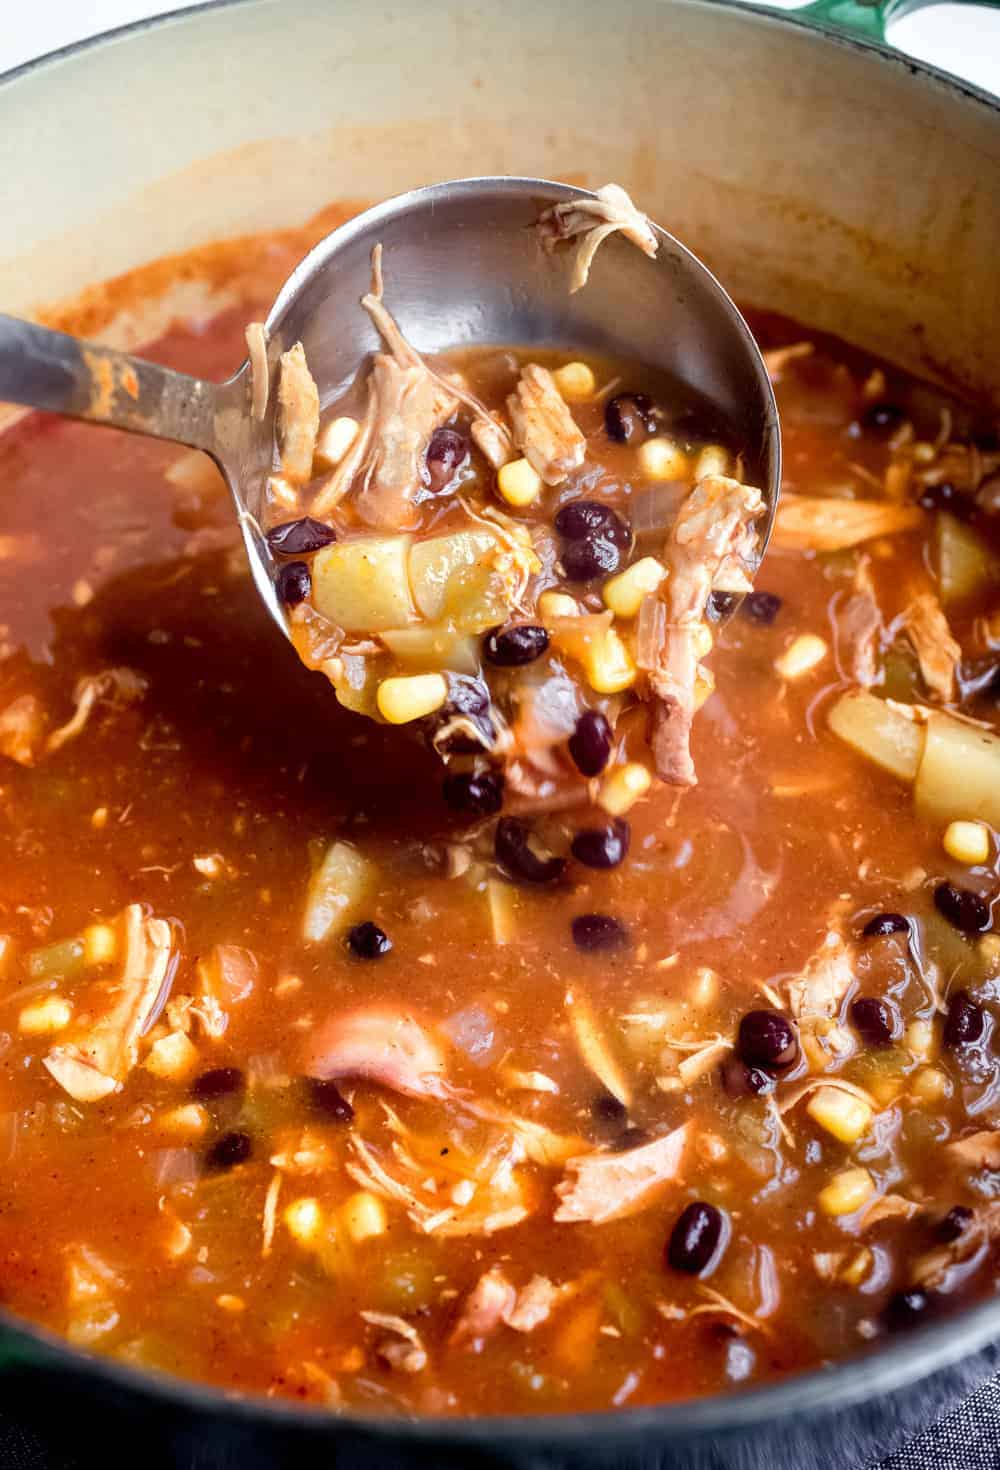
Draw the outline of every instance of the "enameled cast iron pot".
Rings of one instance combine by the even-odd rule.
[[[0,309],[24,313],[163,255],[222,238],[302,221],[333,198],[373,199],[442,177],[507,172],[625,184],[648,211],[702,253],[739,300],[786,312],[1000,408],[1000,268],[1000,107],[984,95],[877,45],[888,6],[816,0],[803,20],[712,0],[224,0],[65,50],[0,81]],[[0,1316],[1,1400],[79,1462],[160,1466],[335,1467],[510,1467],[852,1470],[920,1428],[1000,1359],[1000,1302],[992,1302],[858,1359],[775,1386],[694,1403],[587,1416],[415,1423],[334,1418],[276,1402],[245,1401],[85,1357],[46,1334]]]

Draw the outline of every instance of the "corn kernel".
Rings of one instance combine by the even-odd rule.
[[[542,593],[538,600],[537,609],[540,616],[545,620],[550,620],[565,617],[577,617],[580,612],[579,606],[575,600],[567,594],[550,590]]]
[[[910,1088],[911,1094],[918,1102],[933,1105],[942,1101],[951,1093],[951,1083],[946,1074],[937,1067],[925,1066],[919,1069],[911,1079]]]
[[[630,687],[637,678],[636,666],[620,637],[613,628],[608,628],[601,637],[595,637],[588,646],[584,663],[584,668],[588,682],[595,691],[602,694],[613,694]]]
[[[157,1120],[158,1128],[178,1137],[194,1139],[203,1135],[208,1127],[209,1119],[206,1109],[196,1102],[176,1107],[161,1115]]]
[[[696,710],[700,709],[715,689],[715,677],[709,669],[699,666],[696,672],[694,694],[694,706]]]
[[[933,1048],[934,1040],[934,1032],[932,1023],[927,1020],[915,1020],[908,1026],[904,1036],[904,1042],[914,1057],[923,1060],[929,1059]]]
[[[245,1310],[246,1304],[244,1299],[237,1295],[229,1293],[225,1293],[219,1295],[216,1299],[216,1304],[220,1309],[232,1314],[237,1314]]]
[[[654,480],[664,481],[684,478],[688,470],[688,461],[687,457],[676,442],[666,436],[657,436],[647,440],[639,447],[638,456],[640,469],[643,474]]]
[[[956,861],[968,865],[984,864],[988,861],[990,854],[990,831],[983,822],[957,820],[951,822],[944,833],[943,844],[946,853]]]
[[[596,380],[593,372],[585,362],[573,361],[554,371],[553,377],[563,398],[569,401],[581,401],[592,397],[596,389]]]
[[[814,1092],[807,1105],[807,1113],[824,1129],[845,1144],[854,1143],[866,1132],[872,1121],[873,1111],[868,1103],[835,1087],[823,1087]]]
[[[648,793],[652,784],[652,775],[645,766],[637,762],[630,762],[612,770],[602,783],[597,799],[597,805],[614,817],[624,815],[640,799]]]
[[[603,586],[602,594],[605,604],[618,617],[628,619],[635,617],[645,596],[656,591],[666,574],[666,568],[655,557],[647,556],[634,563],[624,571],[608,580]]]
[[[106,806],[102,806],[95,809],[91,816],[91,825],[96,830],[103,830],[107,825],[109,817],[109,811]]]
[[[448,696],[448,687],[445,676],[434,673],[414,676],[396,676],[385,679],[378,687],[376,701],[379,712],[388,723],[398,725],[422,718],[432,713],[445,704]]]
[[[976,946],[977,951],[987,971],[989,977],[1000,975],[1000,934],[986,934],[981,937]]]
[[[533,503],[538,497],[542,488],[542,479],[529,462],[524,457],[509,462],[501,467],[497,474],[497,484],[500,495],[509,504],[517,508],[525,507]]]
[[[837,1173],[818,1195],[818,1203],[824,1214],[835,1217],[851,1214],[862,1207],[875,1194],[875,1185],[869,1172],[863,1168],[850,1168]]]
[[[0,934],[0,974],[4,971],[13,955],[14,949],[14,943],[13,939],[10,935]]]
[[[786,650],[774,662],[775,669],[782,678],[790,680],[800,677],[814,668],[826,658],[829,649],[825,640],[817,635],[806,633],[798,636]]]
[[[840,1273],[840,1279],[847,1284],[854,1286],[860,1286],[870,1271],[874,1259],[871,1251],[867,1248],[861,1248],[854,1255]]]
[[[115,960],[117,949],[117,937],[114,929],[108,924],[94,924],[87,928],[83,935],[85,964],[93,966],[111,963]]]
[[[322,1230],[323,1224],[323,1213],[319,1203],[315,1198],[303,1197],[290,1203],[283,1212],[284,1223],[292,1236],[300,1245],[310,1245],[316,1242]]]
[[[703,447],[696,457],[694,469],[694,479],[699,480],[710,475],[728,475],[730,467],[730,454],[723,446],[716,444],[710,444]]]
[[[335,418],[324,427],[318,437],[313,457],[319,461],[319,468],[328,469],[337,466],[345,456],[356,438],[359,428],[357,420],[347,416]]]
[[[268,480],[267,485],[269,496],[283,505],[293,508],[298,506],[298,498],[296,490],[287,479],[279,475],[271,475]]]
[[[178,1079],[188,1074],[198,1062],[198,1050],[182,1031],[174,1031],[154,1042],[142,1065],[155,1076],[166,1079]]]
[[[48,996],[23,1008],[19,1016],[19,1030],[25,1035],[43,1035],[60,1031],[68,1025],[72,1017],[72,1008],[69,1002],[57,996]]]
[[[350,1196],[341,1208],[341,1218],[349,1236],[356,1243],[384,1234],[387,1228],[387,1216],[384,1204],[380,1198],[368,1191],[362,1190]]]

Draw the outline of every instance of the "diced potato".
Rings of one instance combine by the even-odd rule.
[[[989,828],[981,822],[954,820],[946,828],[943,838],[944,849],[955,861],[968,865],[984,864],[989,858],[991,845]]]
[[[400,676],[387,678],[378,686],[377,705],[380,715],[390,724],[399,725],[423,718],[439,709],[446,703],[448,696],[448,683],[440,672],[407,676]]]
[[[328,848],[309,883],[302,935],[305,943],[321,943],[345,929],[374,884],[375,871],[372,864],[354,847],[346,842],[335,841]]]
[[[875,1185],[869,1172],[863,1168],[850,1168],[835,1174],[830,1182],[818,1195],[818,1203],[824,1214],[835,1217],[851,1214],[862,1207],[875,1194]]]
[[[1000,736],[937,711],[929,719],[914,791],[917,812],[926,820],[941,825],[957,819],[967,824],[974,819],[1000,830]]]
[[[376,632],[403,627],[415,619],[407,565],[412,543],[412,537],[402,536],[366,537],[336,542],[322,549],[312,561],[313,604],[322,615],[348,632]]]
[[[537,609],[538,613],[543,620],[548,621],[559,618],[570,617],[576,617],[580,615],[580,607],[574,598],[565,593],[550,590],[541,594],[538,600]]]
[[[477,646],[473,638],[442,627],[430,625],[417,625],[410,628],[387,630],[380,635],[381,640],[401,664],[424,669],[441,669],[463,674],[475,675],[479,665]]]
[[[174,1031],[154,1042],[143,1063],[144,1068],[155,1076],[164,1079],[178,1080],[189,1074],[198,1063],[198,1050],[182,1031]]]
[[[859,753],[893,775],[905,781],[913,781],[916,777],[924,744],[924,728],[895,711],[884,701],[863,690],[852,690],[841,696],[831,708],[828,715],[829,726],[837,736]]]
[[[849,1094],[839,1088],[824,1086],[816,1091],[808,1102],[806,1110],[817,1123],[841,1142],[848,1144],[856,1142],[869,1128],[873,1115],[872,1108],[862,1099]]]
[[[440,621],[445,613],[451,587],[463,572],[478,566],[490,570],[497,550],[497,539],[489,532],[468,530],[415,542],[409,554],[409,575],[413,598],[421,616],[433,622]],[[398,618],[396,624],[404,622],[405,618]]]
[[[356,1244],[384,1234],[387,1228],[387,1215],[384,1203],[379,1197],[366,1190],[362,1190],[352,1194],[340,1209],[341,1219],[348,1234]]]
[[[709,475],[722,476],[729,475],[731,466],[731,457],[729,451],[719,444],[708,444],[697,455],[694,468],[694,479],[699,480]]]
[[[324,1220],[323,1211],[317,1199],[310,1197],[304,1197],[292,1201],[283,1211],[283,1220],[289,1232],[300,1245],[310,1246],[316,1242],[322,1230]]]
[[[997,561],[986,542],[971,528],[947,513],[939,513],[936,519],[934,554],[942,601],[948,603],[966,600],[985,592],[996,578],[998,570]]]

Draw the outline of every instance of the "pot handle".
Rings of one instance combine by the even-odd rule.
[[[788,12],[792,17],[830,29],[887,45],[886,28],[889,22],[908,14],[940,4],[943,0],[812,0],[807,5]],[[957,3],[985,8],[1000,8],[1000,0],[957,0]]]

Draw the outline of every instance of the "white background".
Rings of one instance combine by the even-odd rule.
[[[64,45],[142,17],[183,8],[194,0],[0,0],[0,72]],[[901,49],[1000,94],[1000,11],[945,3],[903,18],[890,29],[891,41]],[[795,9],[801,0],[772,0],[779,7]]]

